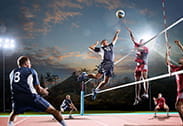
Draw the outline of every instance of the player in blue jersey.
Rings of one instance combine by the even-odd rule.
[[[95,44],[94,44],[89,47],[89,51],[90,50],[100,55],[102,59],[102,61],[100,65],[99,66],[98,73],[96,74],[90,74],[82,73],[79,77],[78,76],[79,80],[83,80],[87,78],[89,78],[100,79],[104,74],[104,80],[99,83],[97,87],[93,90],[93,99],[97,98],[96,97],[97,92],[99,91],[101,87],[102,87],[109,82],[110,78],[112,77],[114,64],[114,52],[113,47],[115,44],[117,42],[120,30],[117,30],[111,43],[110,43],[106,40],[102,40],[100,44],[101,44],[101,47],[97,47],[99,44],[98,40]]]
[[[9,118],[8,122],[8,126],[14,126],[14,121],[16,116],[27,111],[44,111],[48,113],[53,115],[58,122],[63,126],[67,126],[66,125],[63,118],[57,110],[47,101],[42,97],[38,94],[47,95],[48,95],[48,93],[47,88],[42,88],[40,85],[40,84],[37,73],[34,69],[31,68],[31,64],[29,58],[25,56],[22,56],[18,58],[17,62],[18,68],[15,68],[10,74],[10,83],[12,94],[12,111]]]
[[[73,119],[72,114],[72,113],[74,110],[77,111],[77,109],[73,103],[70,97],[70,95],[66,95],[66,98],[65,98],[60,106],[60,108],[61,112],[68,111],[69,111],[69,118],[72,119]]]

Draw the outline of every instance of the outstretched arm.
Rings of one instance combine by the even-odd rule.
[[[177,46],[183,51],[183,46],[179,40],[176,40],[174,41]]]
[[[167,65],[172,65],[170,61],[170,57],[169,59],[170,55],[170,48],[172,47],[168,47],[167,52],[166,50],[165,61]]]
[[[99,44],[99,41],[96,41],[96,43],[90,46],[89,49],[90,50],[94,51],[95,47]]]
[[[119,37],[120,30],[117,30],[112,41],[112,44],[115,45]]]
[[[153,97],[154,103],[156,106],[157,102],[157,101],[155,97]]]
[[[136,46],[137,44],[137,42],[136,44],[134,36],[131,30],[127,27],[126,28],[129,32],[130,33],[130,37],[132,41]]]

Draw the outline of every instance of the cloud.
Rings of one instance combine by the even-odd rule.
[[[76,0],[77,2],[85,4],[88,6],[89,6],[93,5],[94,1],[92,0]]]
[[[70,0],[62,0],[58,1],[59,0],[55,1],[52,1],[54,2],[49,5],[52,9],[52,6],[54,8],[58,8],[56,9],[61,8],[77,8],[82,9],[83,7],[81,5]]]
[[[143,15],[148,15],[150,16],[155,15],[153,14],[155,13],[147,8],[139,10],[139,13]]]
[[[82,15],[78,12],[66,12],[59,10],[58,10],[54,12],[46,12],[46,16],[45,17],[43,20],[43,21],[45,24],[52,23],[57,24],[55,23],[60,23],[65,20],[69,17],[77,16],[78,15]]]
[[[71,26],[71,28],[79,28],[81,26],[75,23],[72,23]]]
[[[70,17],[81,15],[80,10],[80,9],[84,8],[77,2],[78,1],[74,2],[71,0],[63,0],[57,1],[59,0],[54,0],[47,2],[46,3],[46,4],[39,1],[32,1],[27,4],[27,2],[23,0],[21,0],[20,3],[20,10],[21,16],[22,28],[26,34],[24,38],[35,38],[35,37],[40,35],[41,34],[46,34],[51,30],[53,25],[55,24],[62,23]],[[80,26],[75,23],[72,24],[73,28],[77,28]],[[73,11],[71,10],[74,9]]]
[[[35,18],[36,15],[31,12],[33,11],[30,11],[30,8],[24,7],[22,7],[21,10],[22,10],[22,14],[27,18]]]
[[[98,5],[104,6],[106,8],[110,10],[116,9],[119,8],[133,8],[134,6],[132,3],[130,4],[125,1],[121,0],[95,0],[96,3],[98,3]]]
[[[129,25],[135,24],[135,22],[131,20],[124,19],[123,18],[122,23],[127,24],[131,24]]]

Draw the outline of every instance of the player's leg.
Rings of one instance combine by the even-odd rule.
[[[181,118],[181,119],[183,123],[183,101],[179,100],[176,102],[175,108],[176,106],[176,109],[178,112]]]
[[[69,118],[72,119],[73,119],[72,114],[72,113],[74,110],[74,108],[72,107],[68,110],[70,110],[69,113]]]
[[[164,109],[165,109],[167,113],[167,117],[169,117],[169,108],[167,104],[164,104]]]
[[[98,93],[101,88],[102,87],[110,81],[110,77],[108,76],[104,76],[104,80],[100,82],[96,88],[92,90],[92,99],[95,100],[96,98],[97,93]]]
[[[100,89],[102,87],[110,81],[110,77],[108,76],[104,76],[104,80],[100,82],[96,88],[96,90]]]
[[[140,96],[141,88],[141,84],[136,84],[135,87],[135,100],[133,104],[133,105],[137,105],[141,100]],[[141,71],[135,71],[134,75],[135,81],[139,81],[141,78]]]
[[[87,78],[92,78],[97,79],[101,78],[103,74],[103,64],[100,64],[98,71],[98,73],[96,74],[87,74],[86,72],[82,72],[78,77],[77,80],[79,81],[83,81],[89,79]]]
[[[145,81],[147,82],[144,82],[143,88],[144,86],[144,92],[142,96],[144,98],[148,98],[149,97],[148,93],[149,87],[149,82]],[[142,73],[143,79],[147,79],[148,77],[148,71],[146,70],[145,69]]]
[[[14,126],[14,122],[16,117],[18,114],[16,114],[13,110],[10,114],[10,116],[8,120],[8,126]]]
[[[103,75],[103,74],[98,72],[97,74],[88,74],[88,78],[100,79]]]
[[[155,114],[154,112],[154,117],[157,117],[157,113],[160,108],[159,105],[157,105],[154,110]]]
[[[87,74],[86,72],[82,72],[78,77],[77,79],[78,81],[82,81],[86,80],[90,78],[96,79],[100,79],[103,75],[104,74],[99,72],[96,74]]]
[[[105,63],[107,64],[103,64],[102,67],[100,67],[99,71],[97,72],[102,73],[104,74],[104,78],[103,81],[100,82],[96,88],[97,89],[95,89],[91,92],[93,92],[93,99],[95,100],[97,92],[106,84],[109,83],[111,76],[112,78],[113,72],[113,66],[114,68],[113,63]]]
[[[54,108],[49,102],[42,97],[38,95],[36,95],[32,102],[33,102],[32,105],[33,108],[38,110],[48,112],[46,113],[52,114],[57,121],[63,126],[67,126],[66,125],[62,116],[59,111]]]
[[[57,121],[63,126],[67,126],[66,125],[62,116],[59,111],[54,108],[54,107],[50,105],[46,110],[47,113],[52,114]]]

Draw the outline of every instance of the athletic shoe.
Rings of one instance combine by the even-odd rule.
[[[98,92],[100,90],[98,89],[92,89],[92,99],[95,100]]]
[[[83,72],[78,76],[77,80],[80,82],[85,80],[88,79],[88,74],[85,72]]]
[[[135,100],[133,104],[134,106],[140,104],[138,103],[142,100],[139,98],[135,98]]]
[[[136,98],[133,104],[134,106],[138,104],[139,104],[139,100],[137,99]]]
[[[14,123],[10,121],[9,123],[8,121],[8,126],[14,126]]]
[[[142,96],[142,98],[148,99],[149,97],[150,96],[146,93],[145,92]]]
[[[69,119],[74,119],[70,114]]]

